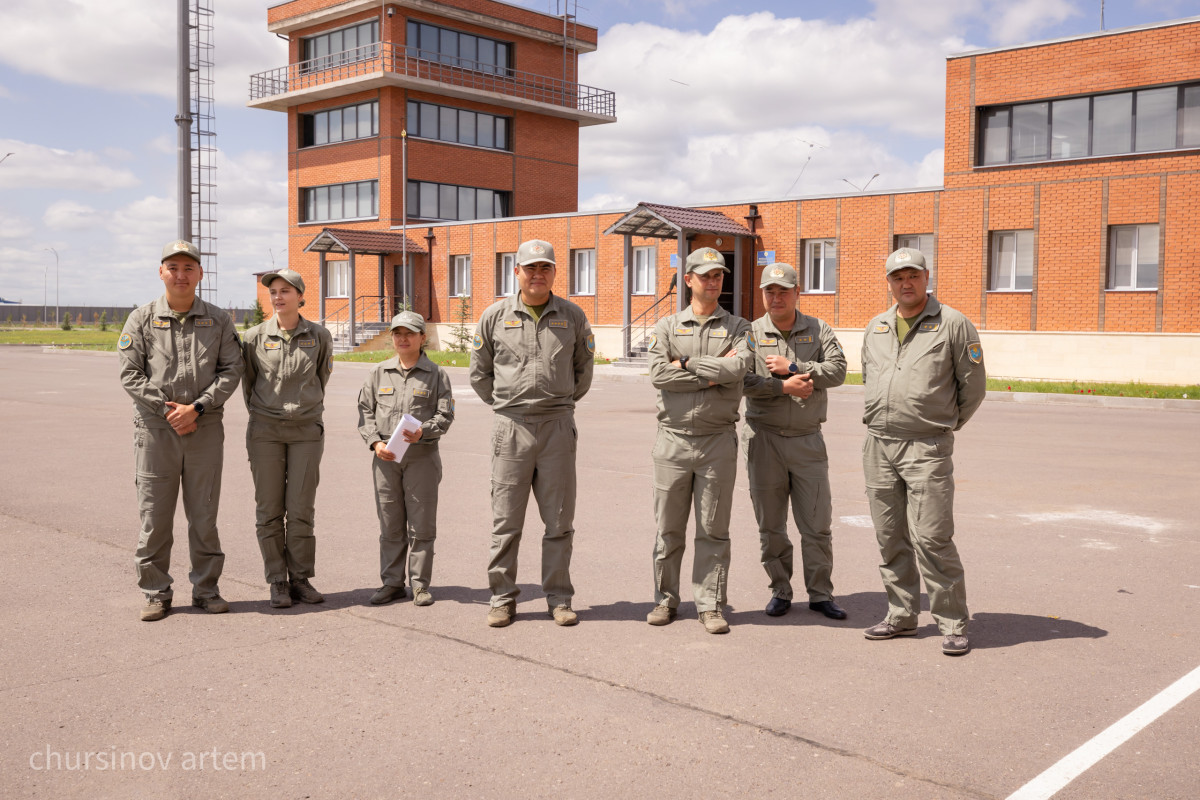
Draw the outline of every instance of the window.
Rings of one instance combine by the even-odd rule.
[[[362,104],[300,115],[300,147],[306,147],[377,136],[379,132],[379,117],[377,100]]]
[[[510,296],[516,293],[517,287],[515,276],[516,253],[497,253],[496,276],[495,284],[497,296]]]
[[[900,235],[896,237],[896,249],[903,248],[912,248],[921,251],[926,260],[926,266],[929,276],[927,292],[933,292],[935,287],[936,269],[935,265],[936,253],[935,243],[933,234],[913,234],[909,235]]]
[[[632,248],[633,260],[633,281],[632,294],[639,295],[654,295],[656,288],[656,246],[640,246]]]
[[[299,66],[302,74],[369,59],[378,56],[379,28],[378,19],[303,39],[303,63]]]
[[[379,213],[378,188],[378,180],[359,182],[301,189],[302,222],[357,219],[377,217]]]
[[[471,257],[466,255],[452,256],[449,278],[449,295],[453,297],[469,296],[471,292]]]
[[[1183,86],[1168,86],[1098,95],[984,108],[980,108],[979,163],[989,165],[1169,150],[1188,147],[1200,147],[1200,83]]]
[[[476,71],[505,75],[509,74],[512,66],[512,45],[487,38],[450,30],[427,24],[409,20],[407,24],[407,52],[410,56]]]
[[[836,292],[837,257],[835,240],[831,239],[806,241],[804,251],[805,255],[803,292]]]
[[[332,298],[349,297],[349,261],[326,261],[326,296]]]
[[[1155,224],[1143,225],[1114,226],[1110,227],[1108,290],[1134,289],[1156,289],[1158,282],[1159,227]]]
[[[596,253],[595,249],[579,249],[572,251],[572,266],[570,278],[570,293],[574,295],[594,295],[596,291],[596,269],[595,265]]]
[[[418,101],[408,101],[406,127],[410,135],[443,141],[506,150],[509,146],[509,134],[510,118],[483,113],[451,108]]]
[[[510,193],[480,188],[458,186],[421,181],[409,181],[407,189],[408,216],[434,220],[467,220],[500,218],[508,216]]]
[[[1031,291],[1033,282],[1033,230],[1017,230],[1015,231],[993,231],[991,246],[991,270],[990,291]]]

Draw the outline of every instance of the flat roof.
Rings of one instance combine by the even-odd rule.
[[[1099,31],[1076,35],[1000,47],[972,50],[948,55],[947,60],[1044,46],[1101,37],[1126,34],[1139,31],[1200,23],[1200,15],[1185,18]]]

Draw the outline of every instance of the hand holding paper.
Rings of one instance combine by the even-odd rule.
[[[408,414],[404,414],[392,435],[386,444],[386,448],[394,454],[397,461],[401,460],[410,443],[420,438],[420,421]]]

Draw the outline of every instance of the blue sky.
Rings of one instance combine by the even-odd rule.
[[[580,0],[578,18],[601,29],[599,50],[581,58],[581,82],[617,92],[618,123],[584,129],[581,138],[580,209],[622,209],[642,200],[680,204],[777,198],[848,191],[877,174],[872,189],[940,184],[945,55],[965,50],[1088,33],[1100,28],[1100,0],[877,0],[873,2],[682,0]],[[0,157],[13,152],[0,166],[0,297],[41,304],[47,268],[51,303],[55,293],[53,246],[60,254],[60,302],[136,305],[162,292],[156,274],[158,250],[175,232],[174,13],[165,1],[7,0],[0,32]],[[218,303],[245,306],[255,297],[252,273],[286,261],[285,114],[245,108],[249,74],[286,64],[285,44],[266,31],[266,2],[214,0],[216,30],[219,235]],[[1109,0],[1105,26],[1110,29],[1200,14],[1200,0]],[[560,0],[528,0],[517,4],[556,14]]]

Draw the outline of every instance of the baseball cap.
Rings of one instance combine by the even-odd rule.
[[[197,262],[201,262],[201,255],[199,250],[195,245],[190,242],[182,240],[174,240],[164,246],[160,263],[175,255],[181,254],[186,255],[192,258]]]
[[[529,240],[519,246],[516,256],[517,266],[524,266],[530,264],[543,262],[556,265],[553,245],[543,240]]]
[[[914,248],[901,248],[890,254],[885,265],[885,275],[889,275],[898,270],[906,268],[927,269],[924,255],[918,250]]]
[[[798,279],[796,271],[791,265],[780,262],[776,262],[767,265],[763,270],[759,288],[765,288],[771,285],[776,285],[786,288],[795,288],[798,284]]]
[[[704,247],[694,251],[688,255],[685,263],[686,273],[698,272],[706,273],[715,268],[719,268],[725,272],[730,272],[725,263],[724,258],[720,252],[710,247]]]
[[[422,316],[412,311],[404,311],[394,316],[388,329],[389,333],[400,327],[403,327],[418,333],[425,333],[425,322]]]
[[[262,285],[269,288],[271,282],[276,278],[281,278],[295,288],[301,293],[305,293],[305,285],[303,280],[299,273],[287,268],[270,272],[262,276],[261,281]]]

